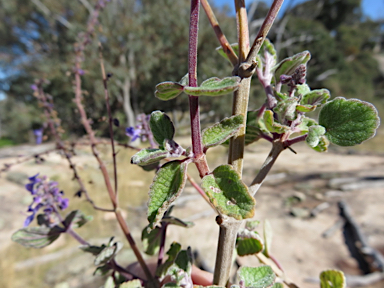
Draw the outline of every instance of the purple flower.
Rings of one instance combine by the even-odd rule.
[[[45,218],[49,220],[48,222],[54,225],[57,218],[55,214],[58,214],[58,209],[63,210],[67,208],[69,203],[69,198],[63,198],[64,194],[62,190],[61,192],[58,187],[58,183],[54,181],[49,181],[46,176],[37,177],[40,174],[37,174],[27,179],[31,182],[25,185],[26,189],[34,196],[32,203],[28,207],[27,212],[31,213],[24,222],[24,227],[28,226],[32,222],[36,215],[39,210],[43,209],[44,214]]]
[[[38,89],[38,88],[36,84],[32,84],[30,87],[33,91],[37,91]]]
[[[33,132],[35,136],[35,140],[36,144],[41,144],[43,139],[43,128],[38,128],[40,129],[34,129]]]
[[[139,138],[141,135],[142,130],[139,128],[129,127],[127,128],[126,129],[126,135],[130,137],[132,142]]]

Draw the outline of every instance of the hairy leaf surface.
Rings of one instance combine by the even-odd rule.
[[[163,165],[158,171],[156,175],[150,188],[149,194],[148,213],[148,220],[150,223],[149,228],[152,229],[160,222],[164,214],[168,208],[177,198],[180,195],[184,188],[186,180],[186,174],[187,164],[182,161],[177,160],[175,161],[171,161]]]
[[[380,122],[376,108],[372,104],[356,99],[350,99],[348,100],[342,97],[338,97],[323,106],[320,112],[319,119],[319,124],[327,129],[325,135],[331,143],[341,146],[351,146],[359,144],[373,137],[375,134]]]
[[[248,191],[248,187],[242,182],[237,172],[229,165],[221,165],[216,168],[211,175],[205,176],[202,181],[202,187],[212,203],[215,206],[219,213],[232,217],[239,220],[253,217],[254,213],[255,200]]]

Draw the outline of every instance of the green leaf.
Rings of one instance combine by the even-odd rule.
[[[168,81],[169,82],[165,82],[159,83],[156,87],[155,96],[161,100],[166,101],[170,100],[177,97],[178,96],[183,92],[183,88],[184,86],[176,82],[172,82]]]
[[[13,234],[11,238],[14,242],[18,243],[26,247],[38,248],[42,248],[47,246],[54,242],[60,235],[60,234],[66,232],[63,228],[56,226],[52,228],[40,226],[41,227],[28,227],[20,229]]]
[[[348,100],[342,97],[338,97],[322,106],[319,117],[319,124],[327,129],[325,135],[331,143],[341,146],[351,146],[359,144],[373,137],[375,134],[380,122],[376,108],[372,104],[356,99],[352,99]]]
[[[160,111],[153,111],[151,114],[150,120],[149,122],[151,130],[156,141],[160,146],[163,146],[165,140],[172,140],[174,136],[175,130],[174,126],[172,122],[168,116],[164,113]]]
[[[123,246],[121,242],[113,242],[115,243],[110,243],[109,245],[104,247],[101,251],[96,257],[94,261],[94,263],[96,266],[103,265],[107,263],[116,256],[117,253],[121,250],[122,246]]]
[[[273,60],[269,59],[268,60],[270,66],[268,67],[273,67],[277,62],[277,56],[276,51],[273,44],[272,44],[268,38],[266,38],[263,43],[256,58],[258,66],[258,70],[259,69],[264,72],[265,62],[266,62],[265,55],[266,52],[271,56]]]
[[[188,86],[189,84],[189,73],[187,73],[187,75],[186,73],[178,83],[183,86]]]
[[[275,72],[275,78],[278,83],[280,80],[280,76],[283,75],[292,75],[300,64],[305,64],[310,60],[311,56],[309,51],[304,51],[302,52],[297,54],[291,57],[286,58],[276,65],[273,69]]]
[[[178,255],[181,249],[181,245],[179,243],[175,242],[173,242],[170,247],[166,254],[168,255],[168,259],[162,264],[158,267],[156,271],[156,275],[159,277],[164,277],[167,273],[169,268],[175,263],[177,255]]]
[[[320,141],[320,137],[324,135],[326,131],[326,129],[322,126],[318,125],[314,125],[314,126],[309,127],[308,135],[306,138],[306,142],[311,148],[318,146],[318,145]]]
[[[237,76],[231,76],[233,77],[228,77],[221,79],[215,77],[208,79],[201,83],[200,87],[196,87],[184,86],[184,92],[190,95],[195,96],[219,96],[227,94],[237,90],[240,85],[241,78]]]
[[[279,102],[278,102],[277,106],[273,109],[276,114],[277,112],[278,117],[278,121],[282,124],[285,119],[290,120],[294,120],[294,119],[296,115],[296,107],[298,103],[298,98],[294,97],[291,97]]]
[[[103,288],[115,288],[115,286],[114,281],[112,276],[109,276],[106,280],[104,285]]]
[[[318,125],[318,124],[314,119],[310,118],[304,116],[303,118],[302,116],[301,123],[295,128],[297,129],[303,134],[304,134],[309,131],[309,127],[316,125]]]
[[[281,283],[276,283],[271,287],[274,288],[284,288],[284,285]]]
[[[245,287],[262,288],[271,287],[273,284],[275,280],[276,276],[270,266],[267,266],[263,265],[265,266],[253,267],[241,267],[238,272],[238,277],[239,275],[240,280],[244,281],[244,283]]]
[[[148,221],[150,222],[149,229],[153,229],[160,221],[168,208],[177,198],[180,195],[184,188],[186,180],[186,173],[187,165],[185,161],[176,160],[168,162],[161,167],[158,171],[156,175],[150,188],[149,194],[148,213]]]
[[[94,277],[96,275],[101,276],[105,276],[108,272],[112,270],[111,266],[107,264],[97,267],[93,273]]]
[[[325,104],[330,97],[330,93],[329,90],[325,89],[319,89],[317,90],[313,90],[303,95],[301,100],[300,103],[300,104],[305,105],[307,104],[312,105],[320,105]]]
[[[273,233],[272,228],[270,222],[266,219],[265,218],[263,227],[264,245],[265,247],[263,252],[265,256],[269,257],[269,255],[271,248],[272,239]]]
[[[202,180],[202,187],[212,203],[220,214],[224,214],[239,220],[253,217],[254,213],[255,200],[249,192],[247,186],[242,182],[238,173],[229,165],[221,165],[216,168],[211,175],[205,176]]]
[[[207,128],[202,131],[202,141],[205,148],[213,147],[221,144],[231,137],[242,127],[243,127],[244,115],[241,114],[226,118],[210,127]]]
[[[260,221],[256,220],[250,220],[246,221],[245,229],[250,230],[248,231],[252,231],[256,230],[257,226],[258,227],[260,223]]]
[[[128,281],[121,284],[120,284],[119,288],[142,288],[143,286],[141,285],[141,281],[138,279],[133,279],[135,280]]]
[[[311,91],[310,87],[306,84],[298,84],[300,85],[296,85],[297,93],[298,96],[303,96],[307,94]]]
[[[133,155],[131,159],[131,163],[134,164],[141,166],[145,166],[151,164],[157,163],[161,160],[167,157],[168,157],[169,152],[163,149],[142,149],[134,155]]]
[[[162,222],[178,226],[186,228],[189,228],[194,226],[194,223],[189,221],[184,221],[175,217],[171,216],[164,216],[162,220]]]
[[[96,256],[107,246],[103,244],[102,246],[85,245],[78,247],[85,252],[91,253],[92,255]]]
[[[258,233],[254,231],[250,231],[246,229],[244,229],[239,231],[237,236],[236,245],[237,252],[239,256],[243,256],[256,254],[262,251],[263,249],[263,245],[262,240]]]
[[[265,125],[269,132],[273,133],[277,133],[281,134],[286,132],[290,130],[290,127],[283,125],[274,121],[273,112],[270,110],[266,110],[264,113],[263,118]]]
[[[259,118],[259,110],[255,110],[257,111],[248,111],[247,114],[246,130],[245,135],[245,145],[248,145],[257,141],[263,137],[261,136],[263,132],[267,134],[269,134],[269,132],[265,126],[264,121],[263,123],[263,118]]]
[[[343,272],[336,270],[325,270],[327,271],[323,271],[320,275],[321,288],[345,288],[346,286],[346,281]]]
[[[222,57],[226,59],[232,64],[226,53],[224,51],[222,47],[223,46],[220,46],[216,48],[216,50]],[[238,43],[232,43],[234,44],[230,44],[230,45],[234,51],[237,56],[238,54],[238,49],[239,51],[238,46],[239,48]]]
[[[65,227],[69,227],[73,229],[78,228],[79,228],[88,222],[92,220],[93,220],[93,216],[87,216],[80,211],[80,210],[76,210],[71,212],[65,217],[64,223]]]
[[[161,236],[161,231],[162,231],[160,227],[156,227],[152,230],[148,229],[149,227],[150,226],[146,226],[143,230],[142,232],[141,239],[143,244],[144,252],[149,255],[154,255],[159,251]]]
[[[319,140],[319,142],[317,146],[315,147],[310,147],[313,149],[318,152],[326,152],[328,149],[328,147],[330,143],[328,139],[324,136],[321,136]]]
[[[305,113],[310,112],[315,110],[317,106],[316,105],[314,106],[307,104],[303,105],[298,105],[295,107],[296,111],[300,112],[304,112]]]

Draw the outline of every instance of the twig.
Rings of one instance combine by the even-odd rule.
[[[91,40],[90,38],[98,19],[99,12],[102,8],[100,2],[99,2],[95,9],[93,14],[91,17],[85,34],[79,34],[79,41],[75,47],[75,97],[74,101],[79,111],[82,123],[89,137],[91,146],[92,152],[98,163],[112,204],[115,214],[117,220],[139,263],[149,282],[149,286],[155,287],[157,282],[153,277],[136,244],[122,215],[120,208],[118,208],[118,202],[109,177],[108,172],[104,163],[100,157],[96,145],[96,137],[87,117],[82,101],[81,79],[82,71],[80,63],[83,61],[83,52],[86,46]]]
[[[117,198],[118,192],[117,169],[116,159],[116,155],[114,141],[113,121],[112,116],[109,100],[108,83],[107,84],[108,80],[105,70],[104,63],[102,53],[102,47],[100,41],[99,43],[99,54],[100,64],[103,81],[105,100],[108,113],[108,118],[109,128],[110,138],[112,153],[113,164],[115,191],[114,189],[116,200],[117,202],[118,200],[118,196]]]
[[[273,24],[282,5],[284,0],[274,0],[274,1],[261,27],[246,58],[244,62],[240,65],[239,69],[239,73],[238,73],[240,77],[248,77],[253,74],[253,71],[256,66],[256,57],[270,29]]]
[[[252,182],[250,186],[249,187],[252,194],[253,195],[255,195],[261,186],[266,177],[280,154],[285,148],[283,143],[278,140],[274,142],[271,150],[268,156],[264,162],[259,172]]]
[[[218,22],[211,7],[208,2],[208,0],[201,0],[201,3],[210,22],[211,26],[212,26],[217,38],[219,41],[222,47],[224,52],[227,55],[233,66],[236,66],[238,63],[238,58],[220,27]]]

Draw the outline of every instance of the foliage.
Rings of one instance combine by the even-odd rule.
[[[188,227],[192,224],[171,216],[172,206],[182,193],[188,179],[217,215],[216,221],[220,229],[217,254],[217,262],[212,281],[206,284],[223,287],[228,284],[235,247],[239,256],[254,255],[264,264],[276,262],[271,254],[272,228],[265,221],[263,238],[254,230],[257,223],[251,221],[240,231],[242,223],[255,215],[255,195],[280,154],[296,143],[304,142],[317,152],[326,152],[330,143],[342,146],[354,146],[373,137],[380,123],[376,108],[370,103],[356,99],[332,98],[328,89],[313,89],[306,83],[311,52],[305,50],[280,60],[279,51],[266,36],[276,17],[282,2],[275,1],[251,47],[247,33],[242,33],[247,19],[243,12],[244,1],[236,1],[239,31],[239,46],[231,46],[222,33],[206,1],[202,3],[223,49],[217,53],[228,59],[233,66],[232,76],[210,75],[198,85],[197,70],[199,18],[199,0],[191,0],[190,23],[178,15],[187,12],[186,1],[129,1],[125,2],[101,0],[96,4],[84,33],[80,33],[77,39],[71,33],[80,27],[70,30],[72,17],[56,19],[67,28],[68,43],[76,39],[74,55],[75,66],[69,74],[74,78],[74,104],[80,115],[82,124],[87,133],[92,152],[99,166],[112,207],[107,209],[96,206],[85,187],[72,160],[73,152],[63,144],[60,123],[52,97],[44,91],[55,87],[60,72],[51,75],[53,82],[37,81],[30,87],[44,112],[45,122],[56,142],[57,147],[67,160],[81,189],[75,195],[85,198],[95,209],[113,213],[145,276],[120,266],[115,257],[123,245],[111,237],[108,243],[97,246],[91,244],[74,231],[93,219],[74,209],[63,218],[61,211],[68,208],[68,200],[55,182],[37,174],[31,177],[25,187],[33,198],[24,227],[13,234],[12,239],[27,247],[42,248],[52,243],[63,233],[69,234],[81,244],[81,249],[95,256],[96,273],[109,274],[105,287],[169,287],[193,287],[194,266],[191,247],[184,248],[174,241],[166,252],[167,225]],[[150,147],[141,149],[131,158],[131,163],[156,172],[149,190],[147,217],[148,223],[141,234],[145,252],[150,255],[158,253],[155,273],[150,270],[137,245],[121,212],[118,194],[114,125],[120,127],[120,122],[112,117],[112,107],[121,101],[129,126],[124,130],[131,140],[148,139]],[[152,109],[158,102],[148,100],[147,88],[140,86],[148,81],[175,75],[185,68],[178,57],[180,51],[188,55],[188,73],[180,82],[162,81],[156,86],[155,97],[173,104],[188,98],[191,122],[191,147],[185,149],[175,141],[176,125],[166,113],[156,109],[149,116],[141,115],[136,126],[131,119],[139,107],[143,110]],[[256,267],[241,267],[237,272],[239,282],[232,287],[281,287],[281,283],[275,283],[278,274],[281,281],[288,282],[278,265],[263,265]],[[255,144],[261,137],[271,143],[271,151],[250,185],[246,185],[242,178],[245,145]],[[208,98],[211,103],[233,92],[232,114],[202,130],[200,126],[200,98]],[[112,148],[113,180],[99,154],[94,129],[103,130],[103,124],[108,128]],[[229,142],[228,163],[210,169],[206,157],[208,148]],[[324,42],[333,41],[327,30],[341,27],[340,19],[322,12],[313,16],[319,23],[309,22],[323,32]],[[266,95],[258,109],[248,111],[251,77],[256,74]],[[341,271],[325,271],[320,276],[321,286],[343,288],[346,282]],[[341,18],[350,21],[357,1],[336,4],[336,9],[343,9]],[[197,184],[188,173],[188,165],[194,163],[200,175],[201,185]],[[96,73],[93,68],[97,56],[101,68],[103,80],[90,84]],[[8,39],[7,46],[16,41],[25,54],[36,52],[19,39]],[[98,117],[101,110],[108,114],[107,123],[97,125],[89,121]],[[37,42],[55,33],[50,30],[35,34]],[[155,27],[173,24],[182,30],[163,29],[157,32]],[[187,26],[190,34],[188,52],[183,45]],[[176,58],[176,62],[162,63],[161,52],[167,57]],[[92,36],[97,36],[101,48],[98,54]],[[345,67],[345,59],[339,55],[338,69]],[[106,28],[97,32],[96,24],[100,19]],[[98,92],[103,89],[106,102],[105,108]],[[306,114],[318,110],[318,121]],[[45,19],[42,13],[31,17],[36,21]],[[38,226],[27,228],[36,217]],[[51,65],[59,58],[52,57],[46,64]],[[43,65],[34,71],[40,73],[48,66]],[[117,25],[127,18],[130,25]],[[117,75],[105,74],[105,67]],[[87,96],[82,89],[91,85]],[[115,99],[109,96],[115,93],[122,93]],[[28,20],[21,24],[25,30],[28,25]],[[320,21],[332,21],[323,27]],[[23,12],[20,17],[25,20],[28,15]],[[34,33],[44,24],[31,29]],[[301,5],[314,5],[313,0]],[[324,1],[324,10],[331,4]],[[104,57],[110,60],[104,67]],[[66,49],[51,43],[54,48]],[[211,59],[201,66],[211,64]],[[178,97],[183,91],[187,96]],[[27,43],[35,43],[33,37]],[[85,17],[80,13],[74,17]],[[293,14],[297,15],[300,5]],[[90,62],[82,63],[88,57]],[[115,87],[109,90],[109,84]]]

